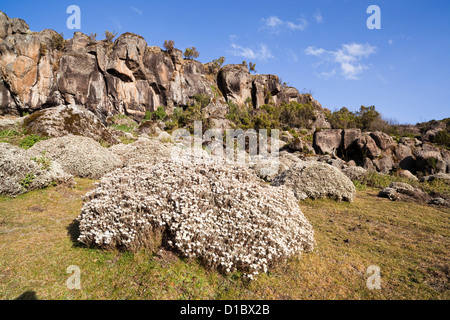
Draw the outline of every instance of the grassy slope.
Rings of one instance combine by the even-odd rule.
[[[77,188],[52,187],[22,195],[14,199],[0,198],[0,299],[14,299],[27,292],[34,291],[38,299],[324,299],[449,299],[449,262],[450,210],[434,208],[411,203],[391,202],[376,197],[377,190],[369,189],[359,191],[358,197],[354,203],[337,203],[327,200],[302,202],[302,209],[315,229],[317,244],[315,251],[293,259],[248,285],[236,275],[225,277],[215,272],[203,269],[198,263],[184,261],[167,252],[155,253],[148,251],[131,254],[112,251],[107,252],[75,246],[68,234],[68,227],[79,214],[82,205],[81,196],[93,186],[93,181],[78,179]],[[370,264],[381,267],[382,289],[371,291],[366,288],[367,268]],[[71,291],[66,288],[67,273],[66,269],[70,264],[81,267],[81,291]]]

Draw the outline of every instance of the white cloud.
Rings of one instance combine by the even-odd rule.
[[[269,59],[273,58],[273,56],[269,48],[264,44],[260,44],[258,51],[248,47],[243,47],[232,42],[231,47],[233,50],[229,51],[229,53],[235,56],[242,57],[248,59],[250,59],[262,61],[266,61]]]
[[[392,40],[391,38],[388,42],[389,45],[392,45],[394,42],[393,38]]]
[[[276,16],[271,16],[271,17],[263,19],[262,20],[264,23],[265,27],[270,28],[275,28],[283,24],[284,22]]]
[[[300,20],[299,18],[299,23],[296,24],[291,22],[290,21],[286,23],[287,27],[292,30],[299,30],[303,31],[306,27],[308,24],[308,23],[305,18],[301,18]]]
[[[137,7],[132,6],[131,9],[140,15],[144,14],[143,13],[143,11],[136,8]]]
[[[281,27],[285,27],[290,29],[293,30],[299,30],[303,31],[306,27],[308,24],[307,20],[302,17],[302,18],[298,19],[299,23],[295,23],[290,21],[284,21],[278,17],[276,16],[270,16],[270,17],[262,19],[263,25],[263,29],[269,29],[275,32],[276,32],[280,31]]]
[[[305,49],[305,54],[313,56],[320,57],[324,63],[331,65],[338,64],[340,65],[341,72],[345,79],[354,80],[358,80],[360,75],[366,70],[368,69],[368,66],[361,63],[360,61],[372,55],[376,52],[376,47],[365,44],[350,43],[352,44],[343,44],[341,48],[334,51],[329,51],[322,48],[317,48],[310,46]],[[319,74],[326,75],[334,75],[335,72],[330,72],[324,71]]]
[[[318,23],[322,23],[323,21],[323,17],[319,9],[317,9],[317,10],[313,17],[314,17],[315,21]]]
[[[309,46],[311,47],[309,47],[305,49],[305,53],[308,55],[318,56],[321,55],[327,51],[321,48],[318,49],[314,47]]]

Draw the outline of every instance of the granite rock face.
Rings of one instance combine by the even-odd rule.
[[[104,122],[109,115],[126,114],[136,119],[142,119],[147,111],[155,111],[159,106],[163,106],[169,114],[175,106],[185,107],[194,102],[195,96],[204,95],[211,97],[211,109],[214,119],[225,119],[228,100],[240,104],[251,101],[255,109],[268,102],[270,97],[276,103],[295,101],[302,103],[310,102],[294,88],[282,87],[278,77],[274,75],[251,75],[248,68],[242,65],[227,65],[220,69],[211,68],[211,63],[205,65],[198,61],[183,58],[182,51],[175,49],[166,51],[154,46],[149,47],[145,39],[138,35],[130,33],[121,34],[113,43],[106,40],[96,41],[81,32],[75,32],[72,39],[65,40],[55,31],[46,29],[40,32],[32,32],[23,20],[10,18],[0,11],[0,115],[19,115],[61,105],[82,105]],[[328,127],[321,106],[314,100],[320,127]]]

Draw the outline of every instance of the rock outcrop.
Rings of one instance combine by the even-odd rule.
[[[359,166],[363,167],[368,170],[376,171],[387,174],[394,170],[407,170],[413,173],[421,172],[426,174],[443,173],[450,172],[450,151],[438,147],[427,142],[423,142],[413,138],[401,138],[397,143],[393,138],[386,134],[381,132],[363,132],[359,129],[325,129],[325,130],[315,130],[313,147],[318,155],[331,155],[337,159],[342,159],[346,161],[353,161]]]
[[[415,201],[422,202],[429,201],[430,197],[426,193],[421,190],[410,185],[410,184],[398,182],[393,182],[386,188],[380,191],[378,196],[381,197],[387,198],[392,201]]]
[[[316,117],[313,121],[317,128],[330,128],[320,104],[309,95],[300,94],[297,89],[281,85],[278,77],[274,75],[251,75],[248,68],[243,65],[226,65],[220,71],[210,63],[204,65],[198,61],[183,58],[182,52],[176,49],[165,51],[155,46],[149,46],[141,36],[130,33],[123,33],[112,43],[105,40],[97,41],[80,32],[75,32],[72,39],[65,39],[55,31],[46,29],[40,32],[31,32],[26,23],[19,19],[10,19],[0,11],[0,115],[10,114],[19,115],[61,105],[80,105],[92,112],[104,123],[107,117],[117,114],[125,114],[141,121],[147,111],[153,111],[162,105],[170,115],[175,106],[184,107],[194,103],[195,96],[204,95],[211,97],[210,104],[206,110],[206,116],[223,125],[228,107],[226,102],[231,101],[239,104],[252,103],[255,108],[270,102],[278,104],[293,101],[312,104],[316,111]]]

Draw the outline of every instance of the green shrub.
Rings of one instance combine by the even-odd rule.
[[[95,33],[90,33],[88,42],[88,46],[90,46],[95,45],[97,41],[96,36],[97,38],[97,34]]]
[[[222,56],[223,57],[217,58],[219,59],[215,59],[212,61],[214,68],[214,69],[216,72],[220,70],[222,67],[226,59],[226,58]]]
[[[213,85],[211,85],[211,89],[214,95],[214,98],[220,98],[222,95],[221,91],[215,86]]]
[[[315,113],[314,107],[309,104],[300,104],[294,101],[288,104],[283,104],[280,109],[280,122],[290,127],[305,128],[310,128],[310,122],[315,119],[316,114]]]
[[[122,124],[118,125],[111,125],[111,127],[117,130],[125,132],[129,132],[129,133],[133,131],[134,129],[134,127],[129,126],[125,124]]]
[[[165,40],[163,46],[168,52],[172,51],[174,49],[174,45],[175,45],[173,40]]]
[[[30,159],[41,165],[41,169],[45,171],[47,171],[50,169],[52,161],[51,159],[46,157],[46,151],[42,152],[40,157],[34,157]]]
[[[53,50],[62,50],[64,49],[66,45],[66,41],[64,38],[63,33],[59,34],[57,34],[53,35],[51,41],[50,40],[50,45]]]
[[[20,181],[20,185],[24,188],[22,189],[27,190],[30,186],[36,177],[35,176],[33,173],[29,173]]]
[[[106,39],[108,43],[112,44],[114,39],[117,35],[117,33],[108,31],[105,31],[105,39]]]
[[[187,48],[184,53],[185,58],[187,59],[191,59],[198,58],[199,56],[199,54],[195,47],[190,47],[192,48]]]
[[[367,185],[364,183],[362,183],[358,180],[354,180],[353,183],[357,191],[363,191],[367,189]]]
[[[193,98],[199,105],[200,103],[201,108],[204,108],[208,106],[210,102],[210,97],[208,95],[204,94],[197,94],[193,96]]]
[[[159,106],[155,112],[155,116],[156,120],[160,120],[162,121],[166,119],[167,115],[163,107],[161,106]]]
[[[7,130],[0,131],[0,139],[12,137],[20,135],[19,134],[18,132],[12,129],[5,129]]]
[[[253,126],[253,120],[250,114],[249,109],[248,107],[244,106],[240,106],[230,101],[228,104],[229,108],[228,113],[226,116],[226,118],[234,123],[238,128],[247,129],[252,128]]]
[[[20,141],[19,143],[19,147],[24,149],[27,150],[34,146],[37,142],[49,139],[46,137],[44,137],[34,134],[27,136]]]
[[[136,141],[135,139],[129,138],[124,136],[120,136],[122,137],[119,137],[119,140],[124,144],[130,144]]]
[[[147,111],[146,112],[144,119],[144,121],[153,120],[159,120],[164,121],[167,117],[167,115],[165,111],[163,106],[159,106],[155,112]]]
[[[450,147],[450,135],[447,131],[441,130],[443,131],[440,131],[434,136],[433,141],[435,143],[446,147]]]

